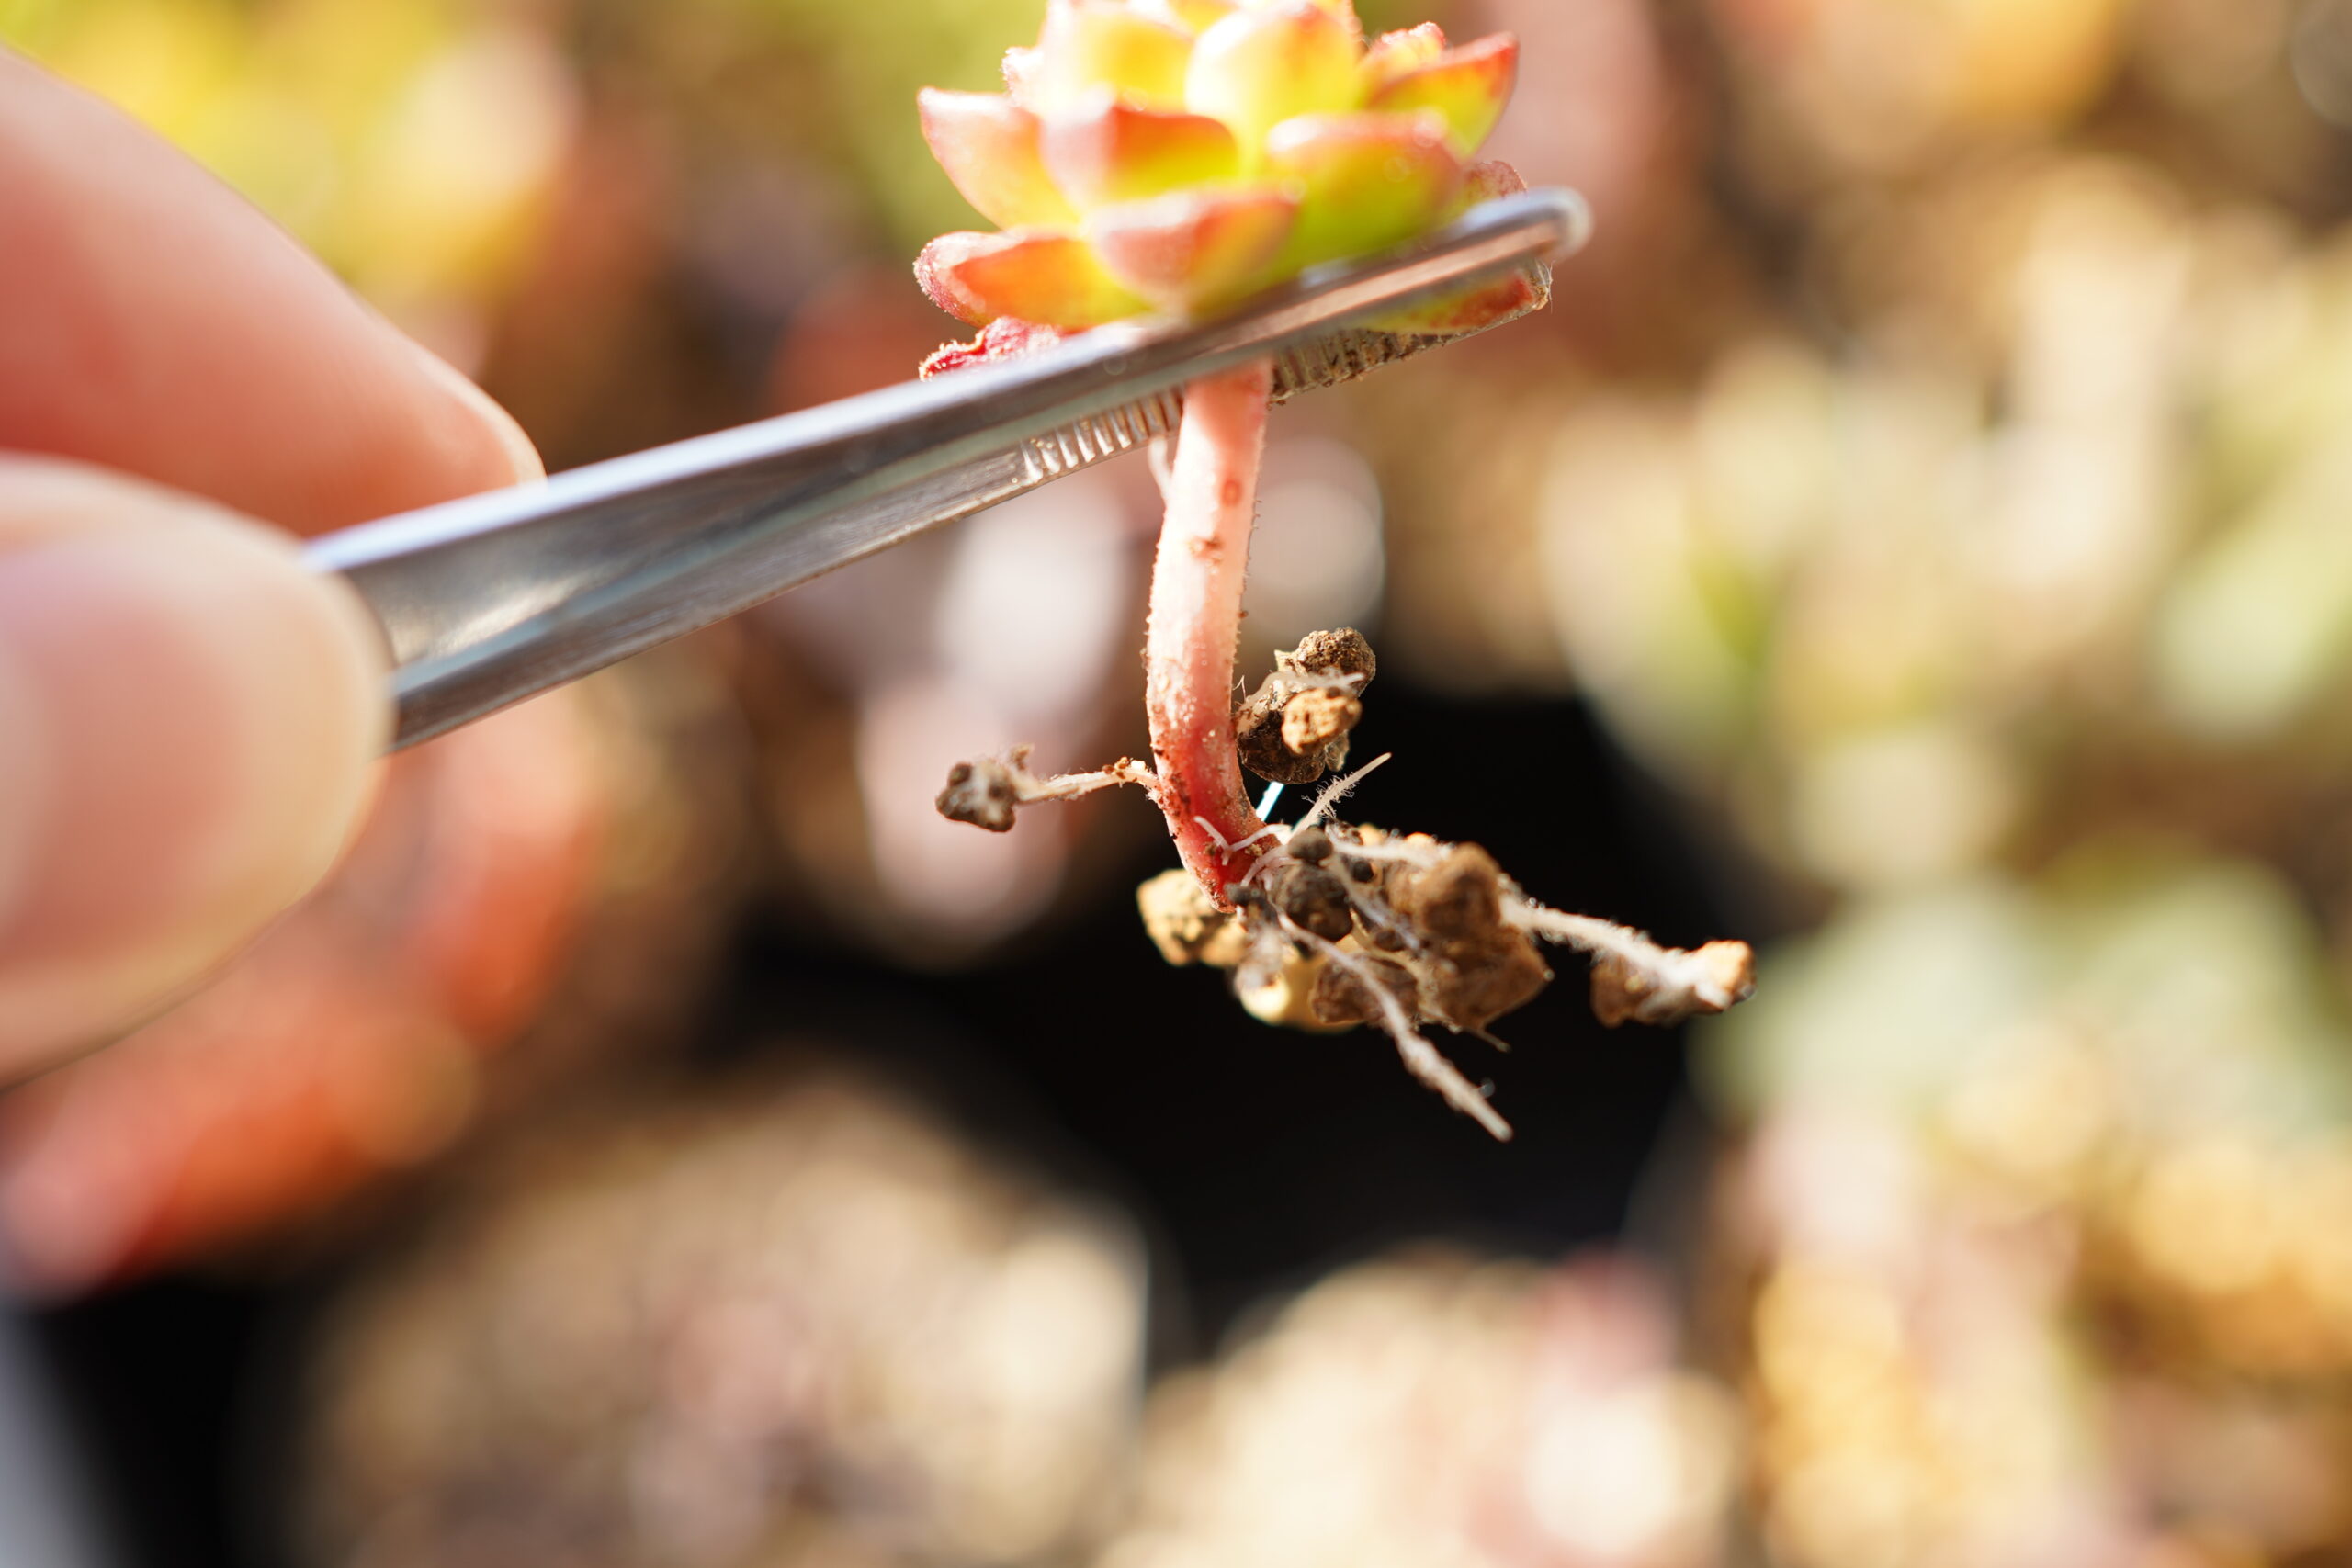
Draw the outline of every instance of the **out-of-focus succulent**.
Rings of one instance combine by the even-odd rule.
[[[2195,214],[2179,185],[2109,159],[2066,158],[1951,184],[1874,220],[1869,244],[1897,259],[1907,296],[1863,313],[1868,353],[1842,362],[1775,333],[1725,350],[1687,400],[1611,393],[1550,413],[1534,398],[1496,417],[1555,427],[1523,539],[1566,656],[1626,742],[1650,765],[1732,806],[1760,852],[1798,875],[1832,888],[1899,886],[2041,853],[2120,814],[2281,860],[2299,857],[2333,808],[2327,788],[2344,756],[2337,712],[2352,676],[2352,563],[2335,525],[2352,485],[2335,437],[2351,404],[2352,284],[2342,243],[2317,247],[2246,211]]]
[[[1513,86],[1517,43],[1500,33],[1455,49],[1433,23],[1365,40],[1350,0],[1285,0],[1238,6],[1219,0],[1053,0],[1036,46],[1007,51],[1004,95],[925,90],[920,101],[925,138],[958,190],[1001,231],[949,233],[933,240],[916,263],[919,280],[940,308],[982,328],[1005,319],[1074,331],[1154,310],[1189,313],[1216,309],[1314,265],[1398,244],[1485,198],[1521,188],[1507,164],[1471,163]],[[1422,310],[1389,324],[1393,330],[1459,331],[1501,315],[1523,303],[1510,287]]]
[[[265,8],[84,0],[73,5],[0,6],[0,39],[125,109],[183,148],[278,220],[379,308],[469,367],[482,353],[492,314],[519,284],[576,148],[583,107],[552,26],[522,12],[496,8],[399,4],[354,6],[329,0],[296,0]]]
[[[1006,1167],[926,1117],[855,1081],[808,1070],[782,1077],[638,1091],[505,1150],[435,1214],[410,1250],[369,1266],[327,1315],[308,1375],[297,1560],[314,1565],[490,1564],[579,1568],[944,1568],[1075,1563],[1124,1495],[1141,1380],[1144,1274],[1140,1242],[1118,1215]]]
[[[2165,1560],[2200,1540],[2235,1542],[2248,1561],[2334,1561],[2352,1537],[2352,1514],[2336,1482],[2352,1447],[2342,1382],[2352,1364],[2352,1088],[2339,994],[2294,893],[2255,865],[2113,841],[2078,853],[2039,882],[1996,879],[1862,901],[1769,972],[1765,1005],[1715,1028],[1713,1077],[1724,1107],[1753,1125],[1726,1176],[1716,1242],[1748,1289],[1737,1348],[1756,1432],[1753,1474],[1761,1527],[1788,1568],[1850,1568],[1908,1561],[1996,1566]]]
[[[1317,1283],[1216,1365],[1165,1379],[1155,1391],[1147,1428],[1140,1506],[1097,1568],[1706,1568],[1720,1562],[1739,1437],[1728,1391],[1676,1365],[1676,1334],[1663,1291],[1637,1264],[1595,1255],[1551,1267],[1427,1250],[1362,1264]]]
[[[1973,144],[2065,127],[2092,108],[2123,66],[2132,12],[2166,8],[2121,0],[1959,0],[1920,6],[1903,0],[1799,0],[1788,5],[1758,5],[1750,0],[1713,0],[1708,7],[1724,50],[1746,134],[1732,139],[1744,156],[1758,144],[1770,148],[1757,171],[1763,182],[1796,185],[1791,176],[1808,163],[1845,179],[1883,177],[1931,164]]]

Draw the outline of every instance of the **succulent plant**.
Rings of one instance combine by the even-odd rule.
[[[1522,188],[1508,164],[1470,162],[1498,118],[1514,84],[1518,44],[1501,33],[1453,48],[1434,23],[1365,39],[1350,0],[1053,0],[1035,47],[1007,51],[1004,95],[925,89],[919,99],[925,139],[956,186],[1000,231],[943,234],[923,250],[915,270],[939,307],[979,328],[1008,320],[1072,332],[1148,312],[1200,313],[1231,303],[1317,265],[1385,249],[1440,224],[1479,201]],[[1383,323],[1397,331],[1465,331],[1522,305],[1517,279]]]
[[[1502,34],[1454,50],[1432,23],[1364,40],[1350,0],[1052,0],[1037,46],[1007,53],[1007,96],[925,91],[920,100],[926,139],[958,189],[1002,231],[941,235],[922,253],[915,272],[935,304],[983,330],[978,343],[943,348],[924,373],[950,370],[1139,314],[1210,312],[1317,265],[1401,244],[1480,200],[1522,188],[1507,164],[1467,163],[1493,127],[1513,85],[1517,44]],[[1589,953],[1600,1016],[1664,1023],[1731,1006],[1749,989],[1748,949],[1729,942],[1686,953],[1611,923],[1546,908],[1525,897],[1482,851],[1411,835],[1393,842],[1326,818],[1365,768],[1330,783],[1297,824],[1269,824],[1251,799],[1243,766],[1280,784],[1312,783],[1341,763],[1374,663],[1369,647],[1351,628],[1317,633],[1239,709],[1233,702],[1236,648],[1272,375],[1263,359],[1193,381],[1160,478],[1167,510],[1154,565],[1143,653],[1151,761],[1047,778],[1028,772],[1023,751],[957,763],[937,805],[949,818],[1010,831],[1018,807],[1122,784],[1143,787],[1163,813],[1184,870],[1146,886],[1140,908],[1170,961],[1230,964],[1245,1006],[1265,1021],[1324,1029],[1368,1022],[1392,1035],[1407,1068],[1498,1139],[1511,1132],[1480,1090],[1420,1032],[1425,1023],[1477,1034],[1550,982],[1537,937]],[[1515,275],[1369,324],[1392,333],[1448,336],[1492,323],[1542,302],[1533,279]]]

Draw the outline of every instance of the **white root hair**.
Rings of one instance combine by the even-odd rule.
[[[1195,814],[1192,819],[1222,853],[1231,854],[1249,848],[1263,839],[1272,838],[1280,841],[1289,830],[1277,824],[1268,824],[1252,832],[1238,842],[1229,842],[1223,834],[1206,817]],[[1263,863],[1263,856],[1245,874],[1245,886],[1249,877],[1253,876]]]
[[[1416,1029],[1414,1022],[1377,973],[1362,959],[1276,910],[1276,916],[1284,932],[1310,946],[1364,987],[1381,1010],[1384,1031],[1390,1035],[1408,1070],[1459,1111],[1474,1119],[1498,1142],[1510,1142],[1513,1135],[1510,1123],[1495,1111],[1481,1090],[1470,1082],[1448,1058]]]
[[[1345,855],[1369,862],[1382,862],[1408,864],[1421,869],[1436,864],[1442,858],[1444,846],[1434,841],[1417,843],[1397,840],[1376,843],[1359,841],[1343,842],[1334,840],[1335,848]]]
[[[1292,829],[1293,832],[1316,825],[1368,774],[1393,758],[1394,753],[1385,752],[1360,767],[1334,781],[1321,791],[1309,809]]]

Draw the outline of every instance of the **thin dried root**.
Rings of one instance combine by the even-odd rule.
[[[1591,1002],[1600,1021],[1612,1027],[1630,1020],[1652,1025],[1673,1024],[1697,1015],[1721,1013],[1754,991],[1753,951],[1745,942],[1717,940],[1691,951],[1664,947],[1641,931],[1603,919],[1551,909],[1521,896],[1506,902],[1503,918],[1539,937],[1592,954]]]
[[[1240,792],[1231,734],[1197,722],[1170,728],[1154,712],[1155,754],[1170,759],[1159,773],[1130,758],[1094,772],[1039,778],[1025,768],[1030,748],[956,764],[937,804],[944,816],[1001,832],[1012,827],[1017,807],[1127,784],[1142,786],[1168,816],[1184,863],[1138,888],[1138,907],[1150,937],[1168,963],[1228,969],[1243,1008],[1267,1023],[1328,1032],[1369,1024],[1389,1034],[1408,1071],[1501,1142],[1513,1134],[1485,1095],[1421,1032],[1438,1025],[1509,1050],[1488,1025],[1532,999],[1553,978],[1536,938],[1591,954],[1591,1007],[1603,1023],[1668,1024],[1725,1010],[1753,991],[1753,957],[1746,943],[1718,941],[1691,951],[1666,948],[1631,928],[1532,902],[1482,848],[1335,821],[1335,807],[1387,754],[1342,775],[1346,741],[1374,664],[1360,636],[1347,629],[1312,635],[1278,661],[1277,673],[1233,712],[1261,750],[1277,750],[1289,761],[1269,771],[1268,808],[1283,784],[1334,774],[1294,827],[1267,824]],[[1195,648],[1163,653],[1161,663],[1184,677],[1170,688],[1194,694],[1227,680],[1229,665]],[[1220,510],[1231,513],[1245,497],[1220,495]],[[1206,710],[1197,701],[1185,707],[1193,721]]]
[[[1393,758],[1394,752],[1384,752],[1352,772],[1334,781],[1323,790],[1292,831],[1295,831],[1316,826],[1329,816],[1332,809],[1367,776]]]
[[[1029,772],[1024,764],[1032,748],[1026,745],[1015,747],[1006,757],[976,759],[956,763],[935,804],[942,816],[1001,833],[1012,829],[1017,807],[1046,801],[1070,799],[1105,788],[1125,784],[1137,784],[1157,799],[1159,783],[1150,769],[1134,760],[1124,758],[1102,770],[1041,777]]]
[[[1228,968],[1244,1010],[1268,1023],[1321,1032],[1368,1024],[1390,1035],[1408,1070],[1499,1139],[1510,1127],[1423,1032],[1438,1025],[1509,1050],[1488,1025],[1532,998],[1553,977],[1535,942],[1539,936],[1593,953],[1592,1002],[1603,1022],[1673,1023],[1694,1013],[1724,1010],[1752,989],[1752,960],[1744,943],[1716,942],[1690,953],[1663,947],[1627,927],[1534,905],[1480,847],[1317,820],[1352,780],[1344,778],[1227,893],[1231,908],[1221,908],[1185,871],[1166,872],[1138,891],[1147,929],[1168,962]]]
[[[1390,1035],[1408,1070],[1459,1111],[1470,1117],[1499,1142],[1510,1141],[1514,1132],[1483,1095],[1442,1052],[1422,1035],[1383,978],[1364,959],[1278,912],[1282,930],[1354,977],[1360,987],[1376,1000],[1381,1014],[1380,1026]]]

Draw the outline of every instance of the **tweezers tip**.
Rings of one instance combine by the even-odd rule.
[[[1306,393],[1348,383],[1433,348],[1443,347],[1544,310],[1551,299],[1550,267],[1538,262],[1528,265],[1517,276],[1529,285],[1526,297],[1510,310],[1465,330],[1448,333],[1397,333],[1361,327],[1343,328],[1324,336],[1277,352],[1272,400],[1280,404]]]

